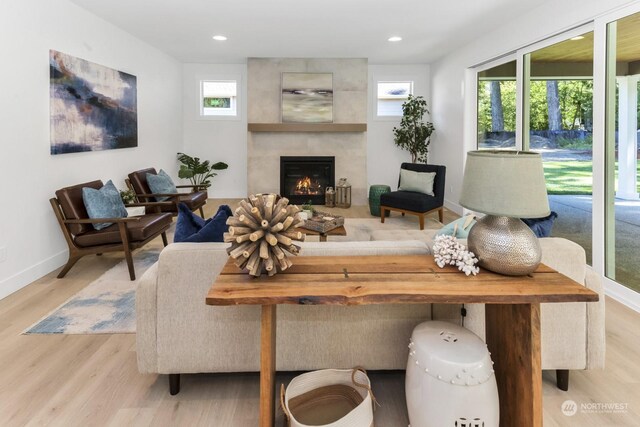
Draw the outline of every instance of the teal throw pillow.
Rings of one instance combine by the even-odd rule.
[[[161,169],[157,175],[152,174],[148,173],[146,175],[148,185],[152,193],[165,194],[174,194],[178,192],[176,187],[171,178],[165,171]],[[168,197],[156,197],[156,201],[164,201],[170,198]]]
[[[82,192],[83,202],[87,211],[89,218],[93,219],[100,218],[122,218],[127,217],[127,212],[118,190],[110,179],[101,189],[97,190],[93,188],[86,187],[82,188]],[[100,230],[114,224],[112,223],[94,223],[93,226],[95,230]]]
[[[432,196],[434,196],[433,189],[436,172],[417,172],[405,169],[400,169],[400,184],[398,190],[403,191],[410,191],[422,193]]]
[[[451,235],[457,238],[463,239],[467,238],[470,230],[476,222],[475,216],[471,215],[467,215],[456,220],[446,225],[437,232],[435,236],[442,235]]]

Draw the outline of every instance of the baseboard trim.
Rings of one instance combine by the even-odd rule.
[[[64,250],[46,259],[11,276],[1,281],[0,282],[0,300],[14,293],[63,265],[64,265],[68,258],[68,250]]]
[[[463,215],[464,208],[460,205],[449,200],[445,199],[444,204],[444,205],[447,209],[451,210],[460,215]]]
[[[640,314],[640,293],[639,293],[605,277],[603,279],[605,291],[605,294]]]

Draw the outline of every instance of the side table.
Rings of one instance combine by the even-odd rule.
[[[369,191],[369,200],[370,214],[377,217],[380,216],[380,197],[382,194],[390,192],[391,190],[390,186],[386,185],[371,185]],[[386,211],[384,215],[388,216],[390,215],[390,211]]]
[[[323,305],[401,304],[420,303],[486,303],[486,342],[495,362],[494,368],[500,397],[500,427],[542,427],[542,380],[540,342],[540,303],[593,302],[598,301],[599,295],[543,264],[529,276],[503,276],[484,270],[477,276],[467,277],[451,265],[441,269],[436,266],[433,257],[421,255],[392,256],[300,256],[291,268],[272,277],[253,278],[236,267],[232,259],[228,261],[207,295],[206,300],[207,305],[261,305],[260,408],[260,427],[273,427],[275,411],[276,322],[278,304]]]

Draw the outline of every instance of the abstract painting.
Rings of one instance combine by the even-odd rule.
[[[59,154],[88,151],[95,151],[133,147],[137,147],[137,82],[135,76],[78,58],[50,49],[50,102],[51,154]]]
[[[298,73],[284,72],[282,75],[282,123],[329,123],[333,122],[333,77],[332,73]]]

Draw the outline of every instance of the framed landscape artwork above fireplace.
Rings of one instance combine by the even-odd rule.
[[[333,123],[333,73],[314,73],[282,72],[282,123]]]

